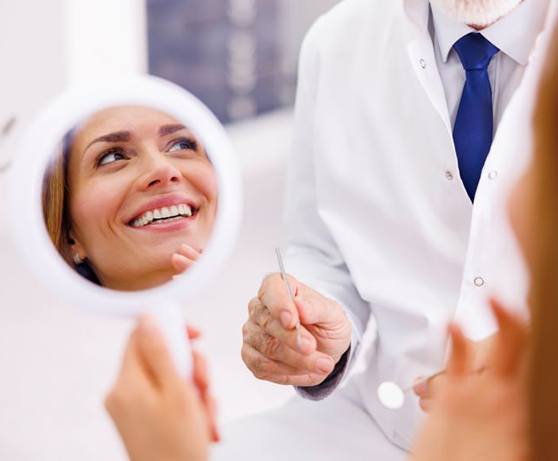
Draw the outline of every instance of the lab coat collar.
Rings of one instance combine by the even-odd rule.
[[[403,0],[403,7],[404,13],[407,19],[418,28],[419,31],[424,33],[428,31],[429,19],[430,12],[429,5],[429,0]]]
[[[530,54],[533,49],[537,39],[544,27],[549,4],[549,0],[524,0],[517,8],[495,23],[482,31],[483,35],[503,52],[520,64],[524,66],[528,64]],[[517,30],[522,30],[522,34],[512,33]]]
[[[443,62],[446,63],[453,46],[459,39],[468,34],[475,31],[474,29],[450,16],[435,5],[431,5],[432,14],[435,32],[434,36],[439,46],[441,53]]]
[[[401,30],[402,35],[407,42],[407,50],[412,67],[428,98],[440,116],[448,132],[449,145],[453,145],[451,138],[451,124],[448,111],[441,79],[435,64],[434,50],[429,29],[430,23],[430,11],[429,0],[405,0],[401,3],[403,7],[402,16],[403,26]]]
[[[524,0],[516,9],[506,16],[484,30],[483,35],[500,49],[523,66],[528,63],[530,54],[540,33],[548,23],[549,16],[554,17],[558,7],[558,2],[554,0]],[[446,16],[442,18],[439,12],[433,11],[434,22],[441,39],[439,44],[443,54],[444,61],[446,60],[453,44],[462,36],[474,30],[463,23],[459,28],[454,24],[448,23],[452,20]],[[415,26],[415,32],[426,33],[429,27],[430,13],[430,0],[402,0],[403,12],[406,20]],[[505,32],[514,28],[527,29],[528,34],[519,36]],[[455,38],[452,43],[451,38]]]
[[[492,25],[482,30],[481,34],[503,52],[519,64],[524,66],[528,63],[530,54],[535,44],[537,38],[544,25],[548,8],[549,0],[525,0],[507,15]],[[441,51],[443,61],[446,62],[454,45],[459,39],[475,30],[467,25],[454,19],[446,14],[438,7],[431,5],[437,41]],[[522,30],[521,34],[516,33],[517,30]]]

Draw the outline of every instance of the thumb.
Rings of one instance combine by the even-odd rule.
[[[301,323],[305,325],[320,325],[324,326],[336,324],[343,320],[344,314],[339,305],[333,301],[312,290],[303,288],[296,293],[295,302]]]

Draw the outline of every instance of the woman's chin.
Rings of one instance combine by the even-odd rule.
[[[119,277],[118,280],[108,280],[103,283],[103,286],[117,291],[122,291],[126,292],[146,290],[159,287],[173,280],[175,272],[169,264],[164,270],[144,274],[130,273],[130,277]]]

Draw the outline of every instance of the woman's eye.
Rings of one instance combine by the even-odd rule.
[[[168,152],[174,152],[184,150],[197,150],[197,144],[195,141],[183,138],[172,143],[171,144],[168,150]]]
[[[119,151],[110,151],[100,156],[97,163],[97,166],[102,166],[110,164],[120,160],[126,159],[123,153]]]

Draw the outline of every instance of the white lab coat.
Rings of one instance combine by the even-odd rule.
[[[286,212],[288,236],[287,268],[293,275],[344,305],[355,327],[352,349],[357,349],[364,328],[372,314],[378,331],[374,345],[366,360],[367,370],[356,378],[364,406],[392,442],[408,449],[421,416],[417,401],[410,394],[402,410],[385,410],[377,400],[376,388],[382,381],[393,381],[403,386],[444,366],[447,323],[454,319],[461,323],[470,337],[477,340],[492,334],[495,326],[487,308],[487,300],[491,294],[520,309],[525,309],[527,280],[524,267],[507,220],[506,196],[530,158],[530,117],[538,65],[544,56],[544,41],[539,39],[521,86],[510,103],[499,126],[479,184],[473,207],[460,179],[448,111],[428,29],[429,11],[428,0],[346,0],[318,21],[308,35],[303,46],[297,102],[294,146],[290,160]],[[556,1],[551,1],[552,15],[556,10]],[[554,22],[549,19],[546,36]]]

